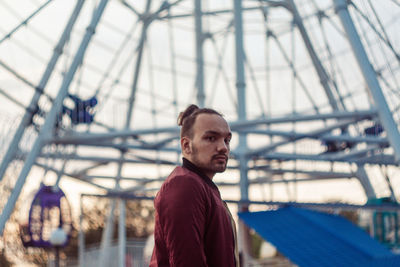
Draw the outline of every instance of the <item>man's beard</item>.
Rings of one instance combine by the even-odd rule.
[[[192,163],[195,165],[204,172],[207,173],[220,173],[225,171],[226,169],[228,158],[226,159],[225,164],[213,164],[213,162],[217,156],[221,156],[221,154],[216,154],[212,156],[210,161],[208,162],[201,162],[198,157],[198,150],[195,145],[192,145]],[[222,155],[226,156],[226,153]]]

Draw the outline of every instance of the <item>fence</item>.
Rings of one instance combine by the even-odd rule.
[[[100,245],[91,246],[84,249],[83,262],[82,266],[87,267],[99,267],[99,261],[101,258],[105,260],[104,267],[114,267],[119,265],[118,248],[118,243],[115,242],[107,249],[108,255],[104,258],[100,257],[101,250]],[[148,255],[144,253],[146,244],[146,240],[138,239],[133,240],[127,240],[126,246],[125,267],[147,267],[149,263]],[[79,263],[77,259],[67,259],[60,262],[60,267],[79,267]],[[54,259],[50,259],[48,263],[48,267],[55,267]]]

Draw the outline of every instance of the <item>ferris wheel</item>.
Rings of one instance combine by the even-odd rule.
[[[173,166],[180,163],[179,130],[175,122],[179,112],[192,103],[213,108],[224,114],[234,134],[228,179],[222,178],[215,181],[223,188],[232,188],[238,192],[235,201],[248,203],[261,198],[254,193],[254,188],[273,188],[274,184],[296,185],[305,182],[342,179],[360,182],[367,200],[385,196],[396,202],[397,196],[395,176],[400,157],[399,111],[400,105],[400,37],[399,32],[400,4],[395,0],[372,1],[316,0],[284,0],[212,1],[160,0],[134,1],[126,0],[26,1],[0,2],[0,16],[4,22],[0,27],[0,99],[3,110],[11,110],[16,116],[16,125],[8,133],[1,151],[0,184],[10,184],[6,203],[1,207],[0,228],[1,233],[34,166],[56,173],[56,185],[62,179],[78,179],[108,193],[152,197]],[[303,201],[293,196],[290,201]],[[9,168],[17,162],[19,168]]]

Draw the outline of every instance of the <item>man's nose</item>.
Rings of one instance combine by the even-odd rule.
[[[223,140],[219,142],[218,141],[218,146],[217,148],[219,152],[223,152],[225,153],[229,151],[229,145]]]

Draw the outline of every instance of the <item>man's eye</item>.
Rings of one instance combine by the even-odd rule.
[[[226,138],[228,139],[225,139],[225,142],[226,144],[230,144],[231,139],[230,138]]]
[[[211,141],[215,141],[215,137],[213,136],[210,136],[206,137],[207,140],[213,142]]]

